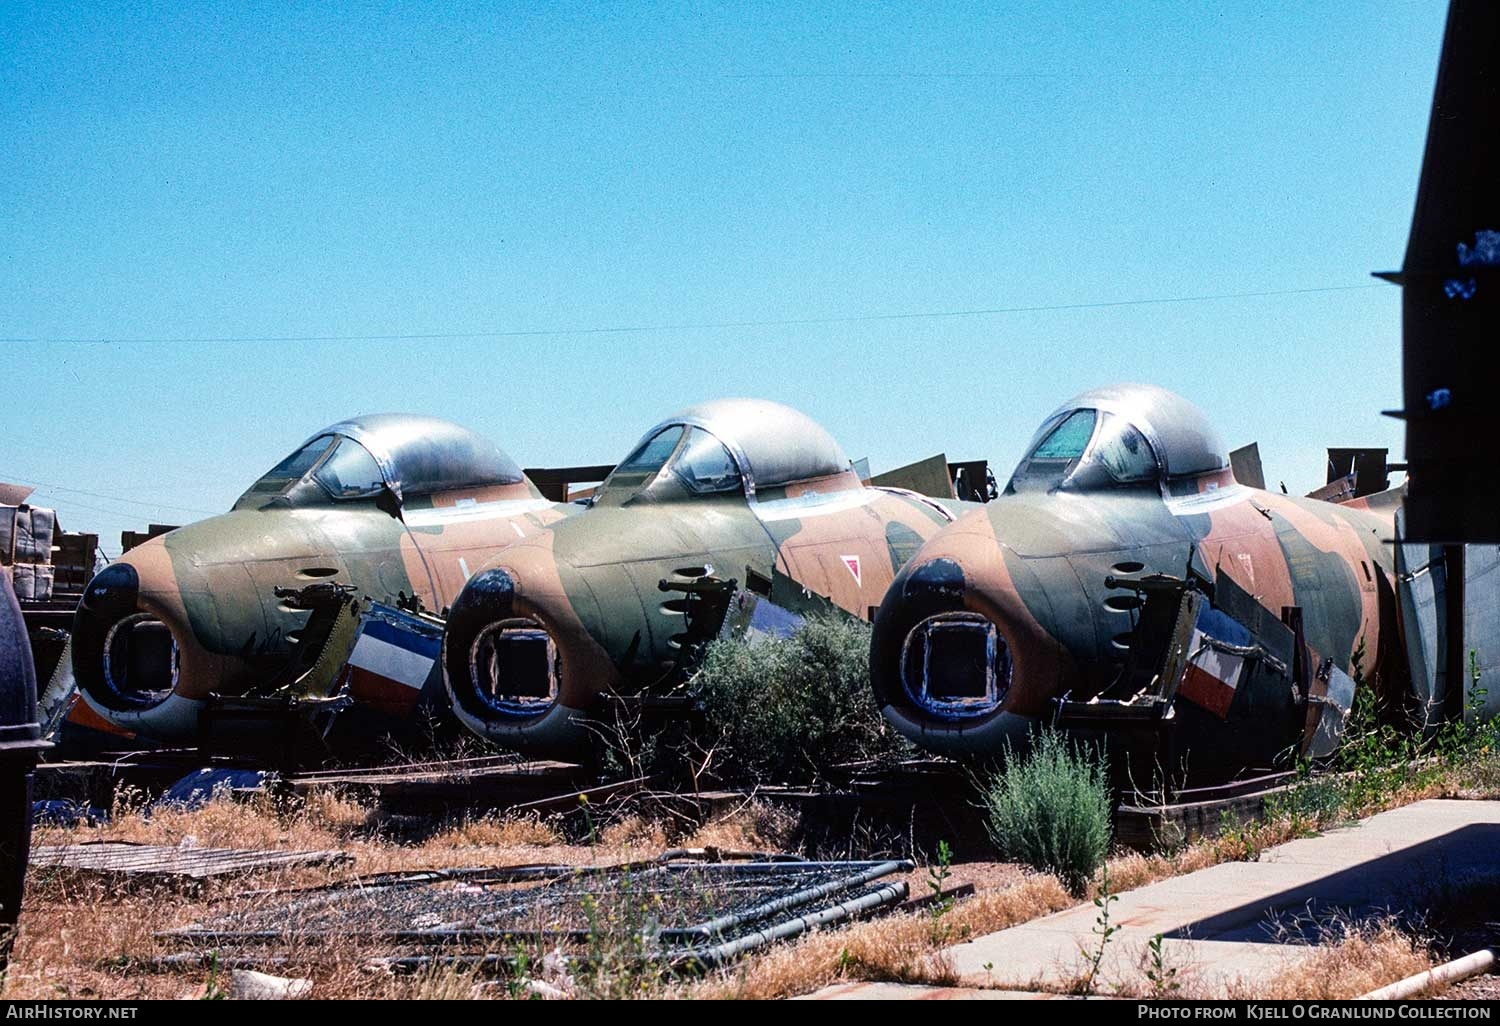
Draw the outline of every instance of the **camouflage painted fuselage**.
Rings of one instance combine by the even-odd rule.
[[[276,495],[247,496],[230,512],[176,530],[134,548],[93,579],[76,616],[72,647],[73,669],[82,696],[93,711],[117,727],[162,740],[192,739],[200,710],[210,695],[237,696],[273,681],[298,650],[309,613],[277,595],[277,589],[296,590],[320,582],[349,586],[359,598],[392,605],[414,601],[432,612],[448,607],[471,572],[501,549],[563,519],[578,508],[549,502],[518,472],[504,472],[517,480],[402,495],[398,506],[385,494],[340,501],[296,481]],[[131,632],[164,629],[171,640],[149,655],[129,652]]]
[[[777,587],[801,588],[860,618],[868,618],[902,565],[929,538],[954,519],[955,502],[940,503],[905,491],[864,487],[849,469],[783,484],[752,486],[728,494],[694,495],[667,465],[652,469],[646,480],[623,485],[619,469],[589,512],[508,548],[472,581],[452,609],[444,644],[446,678],[455,710],[466,726],[497,742],[534,751],[576,751],[590,736],[581,722],[594,712],[604,691],[636,691],[672,677],[689,634],[689,598],[671,585],[729,581],[782,602]],[[536,646],[536,659],[496,655],[495,640]],[[751,456],[738,459],[748,479]],[[833,452],[826,464],[839,464],[841,457]]]
[[[1142,600],[1137,593],[1108,586],[1107,579],[1141,579],[1155,574],[1184,580],[1191,572],[1213,585],[1228,580],[1277,623],[1292,606],[1300,610],[1308,658],[1315,668],[1327,660],[1348,674],[1359,652],[1364,679],[1377,687],[1383,676],[1400,676],[1404,662],[1395,614],[1392,506],[1373,512],[1366,502],[1343,507],[1239,486],[1227,468],[1166,479],[1090,488],[1018,489],[963,517],[926,544],[897,577],[874,622],[872,681],[885,717],[901,732],[931,751],[958,756],[994,756],[1053,713],[1055,699],[1089,701],[1118,680],[1131,650]],[[907,645],[924,623],[942,623],[956,613],[996,627],[999,652],[990,688],[995,700],[944,704],[925,697],[927,665],[917,666]]]

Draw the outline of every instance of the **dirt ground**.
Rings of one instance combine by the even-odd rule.
[[[1433,995],[1433,999],[1444,1000],[1475,1001],[1491,1001],[1500,1000],[1500,975],[1487,973],[1462,982]]]
[[[11,966],[0,995],[7,998],[110,999],[204,997],[226,988],[225,974],[203,964],[162,968],[157,961],[183,949],[181,943],[160,939],[158,933],[242,906],[248,891],[321,885],[384,872],[440,868],[537,864],[604,865],[655,856],[666,848],[711,846],[744,851],[796,850],[788,841],[795,825],[787,812],[755,803],[699,826],[631,810],[603,810],[580,838],[575,815],[569,830],[536,818],[513,819],[495,816],[445,823],[414,832],[411,821],[383,819],[375,810],[336,795],[320,795],[294,807],[279,807],[268,799],[216,800],[195,811],[119,810],[106,826],[38,826],[34,846],[113,840],[170,845],[348,851],[355,859],[350,865],[280,870],[195,886],[135,885],[71,871],[32,869]],[[334,951],[287,974],[313,978],[314,997],[510,996],[511,990],[453,974],[393,975],[364,968],[361,951]],[[943,886],[947,894],[969,898],[1005,892],[1028,879],[1018,866],[990,861],[953,864]],[[924,867],[907,874],[914,919],[921,919],[923,899],[931,903],[930,880]],[[716,984],[712,981],[652,981],[652,989],[667,996]]]
[[[910,897],[903,907],[766,948],[706,977],[669,978],[640,969],[639,959],[616,958],[609,971],[588,976],[547,968],[548,951],[531,951],[532,967],[521,980],[498,981],[447,968],[402,975],[369,967],[375,952],[337,941],[300,952],[278,940],[272,952],[291,960],[278,973],[312,980],[311,998],[521,997],[559,992],[593,997],[786,998],[850,979],[946,985],[955,981],[943,951],[950,945],[1070,907],[1080,902],[1054,878],[968,850],[943,871],[930,852],[850,838],[837,853],[799,850],[797,838],[808,834],[793,812],[753,800],[702,824],[644,801],[577,809],[562,820],[489,816],[437,823],[387,815],[346,796],[322,792],[294,802],[222,796],[198,809],[145,811],[122,801],[106,825],[38,826],[35,846],[113,840],[194,847],[345,851],[353,864],[276,871],[195,886],[125,886],[117,880],[47,869],[32,871],[10,969],[0,989],[2,998],[110,999],[215,997],[229,989],[229,974],[205,959],[163,968],[162,959],[184,950],[184,944],[157,935],[211,916],[254,907],[256,891],[327,884],[390,871],[546,864],[601,866],[654,857],[668,848],[691,847],[856,858],[913,857],[918,867],[905,875]],[[1355,938],[1328,954],[1331,963],[1380,960],[1386,982],[1490,943],[1495,893],[1467,893],[1416,938],[1394,931]],[[1249,839],[1238,834],[1197,841],[1168,855],[1115,852],[1108,865],[1110,885],[1118,892],[1224,861],[1255,858],[1267,846],[1301,835],[1294,824],[1266,823]],[[1286,981],[1289,988],[1328,997],[1350,997],[1369,989],[1368,981],[1344,985],[1320,968],[1318,980]],[[1486,976],[1450,989],[1447,998],[1500,998],[1500,977]],[[933,869],[941,875],[942,896],[933,896]]]

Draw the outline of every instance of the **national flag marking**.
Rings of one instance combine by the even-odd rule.
[[[1222,719],[1226,718],[1231,707],[1243,664],[1243,657],[1204,647],[1191,657],[1178,691],[1181,695]],[[1202,644],[1203,636],[1195,632],[1192,643],[1195,647]]]

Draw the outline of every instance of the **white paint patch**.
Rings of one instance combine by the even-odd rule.
[[[403,512],[403,519],[408,526],[415,527],[440,526],[451,523],[480,521],[515,517],[553,507],[554,503],[545,499],[518,499],[483,503],[472,502],[468,505],[457,505],[450,507],[437,507]]]
[[[825,494],[812,493],[792,498],[753,503],[752,508],[762,522],[773,522],[827,515],[861,507],[872,503],[880,497],[880,493],[870,489],[860,488]]]
[[[1191,495],[1168,498],[1165,504],[1172,515],[1181,517],[1206,514],[1249,500],[1251,491],[1246,486],[1235,484],[1205,492]]]
[[[1248,590],[1253,592],[1255,588],[1255,582],[1254,563],[1253,559],[1249,553],[1240,552],[1234,554],[1236,560],[1239,564],[1242,572],[1249,585]]]
[[[349,664],[417,690],[423,687],[435,660],[368,635],[361,635],[348,660]]]
[[[473,576],[468,566],[464,557],[459,557],[458,561],[458,565],[466,582],[468,580]]]

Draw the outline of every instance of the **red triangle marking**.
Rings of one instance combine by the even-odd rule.
[[[857,555],[844,555],[840,557],[853,576],[857,584],[862,586],[862,581],[860,557]]]

